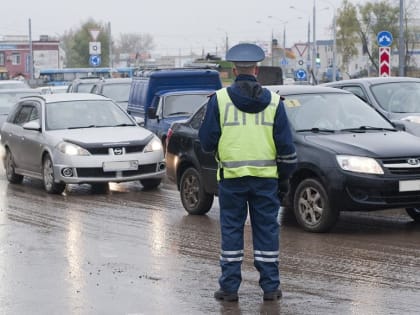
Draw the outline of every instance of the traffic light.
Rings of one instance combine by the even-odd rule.
[[[320,67],[321,63],[320,56],[318,52],[316,55],[316,66]]]

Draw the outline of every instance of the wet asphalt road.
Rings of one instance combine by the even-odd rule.
[[[258,283],[258,275],[253,266],[250,227],[246,229],[245,257],[239,303],[221,303],[214,300],[213,293],[217,288],[219,247],[219,225],[217,200],[207,216],[188,216],[183,209],[174,186],[166,183],[155,191],[143,191],[139,183],[111,184],[109,194],[93,194],[88,186],[72,186],[61,196],[45,194],[39,181],[26,181],[21,185],[9,185],[0,166],[0,314],[236,314],[420,314],[420,226],[413,224],[406,214],[400,210],[342,215],[336,228],[329,234],[304,233],[292,220],[284,220],[281,237],[281,279],[284,297],[280,302],[263,302]]]

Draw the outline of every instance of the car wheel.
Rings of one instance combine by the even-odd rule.
[[[201,177],[198,171],[195,168],[191,167],[185,170],[181,177],[180,184],[180,189],[181,201],[185,209],[189,214],[196,215],[202,215],[207,213],[211,208],[213,203],[214,195],[206,193],[203,186]]]
[[[48,192],[46,193],[55,194],[61,194],[64,190],[66,185],[63,183],[56,183],[55,181],[53,163],[49,155],[46,155],[43,160],[43,179],[44,189]]]
[[[153,178],[151,179],[144,179],[140,180],[140,182],[145,190],[151,190],[156,188],[160,185],[161,181],[161,179],[159,178]]]
[[[298,185],[294,195],[294,201],[293,201],[295,217],[298,222],[306,231],[315,232],[326,232],[334,226],[339,216],[339,211],[331,208],[329,198],[322,184],[317,179],[309,178],[304,180]]]
[[[105,183],[92,183],[91,185],[91,189],[93,193],[104,194],[106,194],[109,190],[109,185],[106,181]]]
[[[406,208],[406,211],[409,216],[416,222],[420,222],[420,208]]]
[[[13,157],[9,149],[6,149],[5,164],[5,168],[7,180],[11,183],[16,184],[21,184],[23,180],[23,176],[15,173],[15,166],[14,162]]]

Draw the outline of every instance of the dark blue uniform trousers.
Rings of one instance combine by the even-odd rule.
[[[241,265],[244,255],[244,227],[249,208],[252,231],[254,258],[254,265],[260,274],[259,284],[264,292],[272,292],[277,290],[280,284],[279,273],[279,225],[277,219],[280,203],[278,196],[278,184],[277,179],[272,179],[253,177],[242,177],[233,179],[222,179],[219,183],[219,193],[221,236],[221,250],[220,263],[222,274],[219,279],[220,288],[226,292],[237,292],[241,282]]]

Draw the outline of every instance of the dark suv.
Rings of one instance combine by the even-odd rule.
[[[366,211],[396,208],[405,208],[408,214],[414,220],[420,223],[420,138],[398,129],[392,123],[351,93],[342,90],[317,86],[267,86],[285,97],[284,105],[291,125],[298,157],[298,166],[290,180],[290,190],[284,201],[285,206],[293,209],[297,221],[305,230],[313,232],[324,232],[329,230],[335,225],[341,211]],[[169,132],[166,151],[167,177],[177,184],[184,208],[191,214],[205,214],[210,210],[217,191],[216,170],[217,166],[213,153],[203,153],[198,137],[198,131],[205,113],[205,103],[189,119],[173,123]]]

